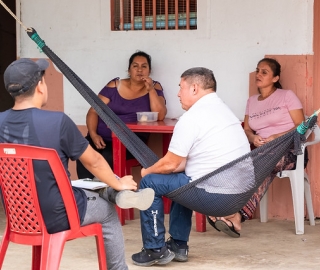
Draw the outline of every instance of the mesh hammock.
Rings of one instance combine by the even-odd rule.
[[[264,145],[204,176],[167,194],[168,198],[188,208],[203,214],[213,216],[226,216],[234,213],[240,210],[249,200],[284,155],[293,150],[295,154],[302,154],[301,145],[305,140],[305,132],[314,126],[317,120],[317,113],[315,113],[310,117],[296,129]],[[142,141],[126,125],[60,58],[56,55],[51,50],[39,36],[33,28],[28,28],[27,32],[29,36],[58,68],[70,82],[96,111],[99,116],[104,122],[116,135],[126,147],[140,163],[145,169],[158,161],[157,155]]]

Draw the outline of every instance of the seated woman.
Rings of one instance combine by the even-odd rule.
[[[251,96],[247,102],[244,123],[244,130],[250,143],[252,143],[255,147],[259,147],[294,129],[304,120],[304,114],[301,102],[295,94],[290,90],[283,90],[281,84],[279,83],[281,68],[280,64],[274,59],[268,58],[264,58],[257,63],[255,82],[258,88],[259,94]],[[216,229],[224,232],[233,237],[240,237],[241,221],[252,218],[253,214],[266,191],[278,172],[282,170],[290,170],[295,168],[297,157],[290,151],[277,165],[271,173],[244,207],[236,214],[223,218],[207,217],[209,223]]]
[[[115,78],[108,83],[99,93],[99,98],[113,110],[123,122],[137,122],[137,117],[136,112],[148,111],[154,112],[158,112],[158,120],[163,120],[167,112],[162,86],[159,82],[155,81],[150,78],[151,66],[151,57],[146,52],[138,51],[131,55],[129,60],[128,73],[128,78],[125,79]],[[87,123],[88,133],[86,137],[90,144],[94,149],[102,154],[109,164],[112,169],[113,167],[112,144],[111,131],[101,119],[93,108],[90,108],[87,114],[86,123]],[[93,178],[93,176],[82,164],[78,159],[77,162],[77,170],[78,178]],[[145,143],[148,138],[148,134],[144,133],[136,133]],[[134,157],[127,151],[127,160]]]

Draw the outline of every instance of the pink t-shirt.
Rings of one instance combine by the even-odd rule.
[[[264,100],[260,101],[258,99],[258,95],[251,96],[248,100],[247,103],[245,115],[249,116],[248,117],[248,121],[250,128],[263,138],[268,138],[269,136],[287,131],[291,129],[295,126],[293,121],[288,111],[302,109],[302,105],[295,93],[290,90],[277,89],[274,93]]]

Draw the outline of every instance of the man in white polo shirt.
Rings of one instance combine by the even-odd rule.
[[[167,154],[152,166],[141,171],[143,177],[140,183],[140,188],[151,188],[155,190],[155,198],[151,207],[140,213],[143,248],[141,252],[132,255],[133,264],[143,266],[149,266],[155,264],[164,265],[174,259],[178,261],[188,261],[188,242],[191,226],[192,210],[172,201],[170,215],[170,224],[169,232],[171,236],[169,240],[165,242],[164,214],[163,209],[162,196],[178,188],[211,172],[245,154],[250,151],[249,143],[239,120],[218,96],[216,92],[216,81],[212,70],[200,67],[187,70],[181,76],[180,89],[178,94],[182,107],[186,111],[180,118],[175,127]]]

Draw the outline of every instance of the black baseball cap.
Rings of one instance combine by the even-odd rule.
[[[6,69],[4,73],[4,81],[5,87],[9,93],[16,96],[21,94],[29,90],[33,86],[38,83],[41,78],[41,73],[49,67],[49,63],[46,59],[41,59],[34,61],[28,58],[21,58],[11,63]]]

